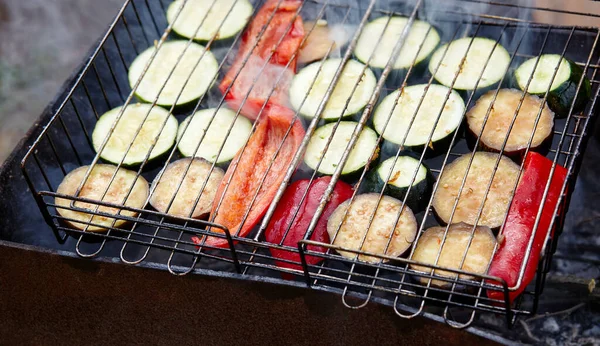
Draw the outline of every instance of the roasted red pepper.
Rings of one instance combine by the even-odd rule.
[[[234,63],[220,84],[219,88],[223,94],[231,87],[225,98],[230,106],[235,110],[241,109],[242,114],[253,120],[257,118],[261,108],[269,102],[282,106],[289,105],[288,94],[289,85],[296,69],[296,60],[293,56],[299,49],[304,36],[304,31],[302,19],[297,13],[302,1],[298,0],[268,0],[261,8],[244,33],[241,45]],[[273,94],[268,96],[275,87]],[[247,94],[248,98],[244,101]]]
[[[554,162],[537,153],[531,152],[525,158],[524,169],[508,214],[499,248],[492,261],[488,274],[504,279],[509,287],[517,285],[519,275],[532,234],[535,222],[545,189],[550,177],[551,167]],[[530,255],[526,263],[523,279],[517,290],[509,292],[509,297],[511,302],[524,291],[526,287],[534,278],[543,245],[550,228],[550,224],[554,216],[554,212],[560,196],[562,187],[567,176],[567,169],[557,164],[555,169],[532,246]],[[488,297],[495,299],[504,300],[503,292],[488,290]]]
[[[239,152],[230,165],[217,192],[211,215],[211,220],[216,223],[227,227],[232,235],[246,236],[265,214],[277,191],[282,182],[294,156],[300,145],[305,133],[300,120],[296,120],[292,126],[293,112],[286,108],[273,105],[261,117],[255,131],[251,136],[244,150]],[[228,243],[225,238],[209,237],[206,241],[206,245],[218,247],[227,247]],[[221,229],[211,228],[213,232],[223,233]],[[196,237],[192,240],[200,245],[201,239]],[[291,125],[292,127],[284,142],[284,137]],[[217,205],[222,198],[223,202],[217,211]],[[281,144],[281,149],[276,153]]]
[[[320,201],[332,178],[327,176],[316,179],[310,185],[310,180],[300,180],[295,182],[288,187],[282,197],[265,232],[265,237],[268,242],[276,244],[281,243],[286,246],[297,247],[297,243],[304,238],[311,220],[317,209]],[[310,239],[318,242],[329,243],[329,237],[327,231],[327,219],[340,204],[351,197],[353,192],[352,187],[344,182],[338,181],[322,214],[312,234]],[[299,253],[271,248],[271,254],[276,258],[297,262],[301,261]],[[303,269],[300,265],[284,262],[276,261],[277,266],[294,269]],[[318,264],[323,258],[312,256],[306,256],[307,264]],[[311,245],[307,248],[312,251],[325,252],[326,248]],[[301,200],[306,192],[306,197],[300,206]],[[287,236],[285,233],[289,229]]]

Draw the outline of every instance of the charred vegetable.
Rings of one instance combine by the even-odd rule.
[[[340,205],[333,213],[329,219],[327,226],[329,237],[333,240],[333,244],[348,249],[369,252],[375,254],[396,257],[404,253],[411,245],[416,236],[418,225],[413,213],[409,207],[403,206],[401,201],[388,196],[383,196],[379,204],[379,194],[371,193],[357,196],[351,204],[349,200]],[[359,255],[357,260],[373,263],[381,262],[379,258],[366,255]],[[339,251],[340,255],[352,259],[357,258],[356,254],[345,251]],[[374,214],[373,221],[369,226],[369,221]]]
[[[418,240],[412,259],[417,262],[424,264],[435,265],[445,268],[460,270],[475,274],[486,274],[496,244],[496,240],[490,228],[483,226],[476,227],[463,223],[457,223],[449,226],[446,234],[446,227],[433,227],[426,230]],[[451,279],[455,279],[458,275],[460,279],[473,280],[473,276],[441,270],[433,270],[434,275]],[[450,286],[453,282],[434,279],[430,282],[432,286],[445,287]],[[409,265],[413,270],[430,274],[432,269],[416,264]],[[422,284],[427,284],[430,279],[426,277],[417,277]],[[439,253],[439,258],[436,262]]]
[[[111,165],[96,164],[92,169],[79,194],[76,195],[77,189],[84,179],[89,166],[83,166],[76,169],[67,174],[57,189],[58,194],[88,199],[134,208],[144,208],[150,190],[147,181],[135,172]],[[72,210],[71,205],[74,200],[56,197],[55,200],[57,213],[64,218],[64,222],[74,228],[91,232],[102,232],[111,227],[119,227],[126,223],[126,220],[94,214],[97,212],[132,217],[138,216],[137,212],[85,202],[75,202],[73,207],[89,210],[90,212]]]
[[[483,126],[485,128],[479,142],[486,148],[495,151],[503,150],[507,154],[520,153],[526,149],[533,133],[531,148],[534,149],[540,146],[551,136],[554,123],[554,114],[540,98],[512,89],[501,89],[496,96],[496,91],[490,91],[480,98],[475,105],[467,114],[467,120],[470,132],[476,136],[480,134]],[[508,140],[503,148],[504,141],[508,135]],[[513,129],[509,128],[514,119]],[[539,113],[539,122],[535,123]],[[487,114],[487,121],[484,125]]]
[[[512,188],[517,182],[520,167],[506,157],[501,155],[497,169],[494,168],[499,155],[485,152],[476,152],[469,169],[471,153],[465,154],[446,166],[439,180],[438,186],[433,199],[433,207],[439,219],[445,223],[456,223],[463,222],[474,225],[484,199],[483,209],[477,225],[486,226],[496,228],[501,225],[508,210],[512,197]],[[452,220],[451,217],[455,201],[460,192],[460,196]],[[463,189],[459,190],[466,174],[467,177]],[[492,183],[489,192],[485,195],[490,179]]]
[[[157,176],[153,184],[154,189],[149,203],[156,209],[161,212],[176,216],[191,218],[200,218],[209,214],[218,188],[224,175],[223,171],[217,167],[212,168],[212,164],[203,159],[197,158],[186,158],[170,163],[165,169],[159,180]]]

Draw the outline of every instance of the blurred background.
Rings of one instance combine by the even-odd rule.
[[[92,45],[106,29],[122,4],[122,0],[0,0],[0,163],[4,160],[41,113],[43,109],[55,96],[61,85],[82,61]]]

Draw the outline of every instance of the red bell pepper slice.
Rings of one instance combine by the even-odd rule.
[[[294,155],[298,149],[305,134],[304,129],[297,118],[292,126],[293,112],[287,108],[271,105],[259,121],[244,150],[239,152],[230,165],[217,192],[211,215],[211,220],[216,223],[227,227],[232,235],[246,236],[265,214],[285,176],[287,170],[291,164]],[[219,247],[228,247],[227,239],[209,236],[204,245]],[[194,236],[193,241],[198,244],[202,243],[200,238]],[[212,228],[212,232],[224,233],[221,229]],[[291,125],[292,127],[284,142],[284,137]],[[223,200],[220,207],[216,210],[218,204],[222,197]],[[263,178],[266,173],[266,178],[263,183]],[[276,153],[281,144],[281,149]],[[257,190],[258,193],[253,203]]]
[[[309,180],[300,180],[293,183],[287,188],[282,197],[265,232],[265,237],[268,242],[276,244],[281,243],[286,246],[296,247],[299,241],[303,239],[308,229],[309,224],[317,209],[320,201],[332,178],[327,176],[316,179],[311,184]],[[350,198],[353,193],[352,187],[346,183],[338,181],[322,214],[312,234],[310,239],[318,242],[329,243],[329,238],[327,230],[327,221],[335,209],[343,202]],[[280,249],[270,248],[271,254],[276,258],[297,262],[301,261],[299,253]],[[276,261],[276,266],[301,270],[303,266],[287,262]],[[318,264],[323,258],[312,256],[306,256],[306,263],[311,264]],[[308,250],[325,253],[327,249],[320,246],[308,245]],[[306,192],[306,198],[300,203]],[[285,234],[289,227],[287,235]]]
[[[256,120],[261,108],[268,102],[283,106],[289,105],[288,94],[289,85],[296,69],[296,60],[293,55],[298,52],[305,33],[301,16],[295,15],[302,4],[302,0],[269,0],[261,8],[244,33],[238,55],[232,66],[220,84],[219,89],[224,94],[231,85],[229,92],[225,95],[225,99],[234,110],[241,109],[241,113],[252,120]],[[275,91],[268,97],[274,87]],[[246,101],[243,99],[250,93]],[[258,81],[253,81],[258,75]],[[247,59],[246,65],[242,63]],[[263,68],[268,59],[268,64]]]
[[[529,152],[525,159],[524,170],[514,196],[503,231],[503,239],[492,261],[488,274],[504,279],[509,287],[517,285],[519,275],[532,234],[535,222],[547,183],[548,183],[553,162],[538,153]],[[514,291],[509,291],[509,298],[511,302],[523,292],[529,283],[533,280],[544,243],[554,216],[554,211],[559,200],[562,188],[567,176],[567,169],[559,165],[556,165],[536,233],[532,245],[531,252],[526,264],[523,279],[519,287]],[[504,296],[503,292],[488,290],[488,298],[503,300]]]

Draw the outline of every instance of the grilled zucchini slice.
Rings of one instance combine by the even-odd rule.
[[[549,106],[553,110],[560,116],[567,116],[572,105],[574,104],[573,112],[576,113],[584,109],[591,96],[591,85],[589,80],[583,73],[583,69],[573,62],[556,54],[546,54],[526,60],[515,72],[516,81],[520,89],[532,94],[542,96],[549,90],[547,100]],[[577,87],[583,75],[584,80],[578,93]],[[528,88],[527,85],[530,78],[532,78]]]
[[[385,187],[384,193],[402,201],[408,192],[406,203],[414,212],[422,211],[426,206],[431,196],[432,183],[434,179],[429,169],[417,159],[407,155],[399,155],[394,165],[394,157],[388,159],[383,162],[374,170],[370,172],[364,185],[367,191],[378,193]],[[387,186],[385,183],[387,179]],[[414,177],[414,181],[411,181]]]
[[[439,255],[437,266],[453,269],[461,270],[475,274],[485,274],[492,258],[496,240],[490,228],[483,226],[474,227],[465,223],[457,223],[449,226],[443,246],[441,246],[446,227],[431,227],[422,234],[417,243],[412,259],[420,263],[433,265]],[[434,275],[452,279],[457,277],[457,273],[441,270],[433,270]],[[431,286],[444,287],[452,286],[451,282],[435,279],[431,281]],[[409,265],[413,270],[430,274],[431,269],[417,264]],[[474,276],[459,274],[459,278],[465,280],[473,280]],[[425,277],[417,277],[422,284],[426,284],[430,280]],[[466,251],[466,255],[463,265],[460,265]]]
[[[92,169],[86,181],[77,197],[134,208],[144,208],[149,192],[149,187],[147,181],[135,172],[108,164],[96,164]],[[70,220],[63,220],[66,224],[76,229],[92,232],[102,232],[111,227],[119,227],[125,224],[126,220],[93,214],[97,212],[132,217],[136,217],[139,213],[131,211],[84,202],[74,202],[75,207],[89,210],[90,213],[72,210],[71,205],[73,200],[55,197],[56,209],[59,215]],[[62,195],[75,196],[77,189],[82,182],[90,166],[82,166],[67,174],[57,189],[57,193]]]
[[[409,149],[420,150],[428,146],[434,150],[439,151],[447,149],[453,134],[461,125],[465,109],[465,103],[457,92],[441,85],[435,85],[419,84],[398,90],[385,97],[376,110],[373,119],[373,124],[376,131],[383,134],[384,139],[396,146],[401,145]],[[430,140],[428,139],[435,125],[433,135]],[[444,103],[448,94],[448,100]]]
[[[354,50],[354,54],[358,60],[366,64],[373,54],[369,65],[374,68],[383,69],[392,57],[393,50],[409,19],[405,17],[393,16],[395,17],[380,17],[368,23],[364,28]],[[427,58],[433,51],[440,41],[440,37],[436,29],[427,22],[416,20],[413,24],[396,60],[393,64],[393,69],[405,69],[414,64],[418,64]],[[377,44],[381,37],[381,41]]]
[[[166,16],[168,23],[172,25],[172,29],[178,34],[184,37],[202,41],[208,41],[212,39],[219,40],[228,39],[233,37],[245,27],[253,13],[253,6],[248,0],[175,0],[168,8]]]
[[[531,148],[535,149],[541,146],[552,134],[554,122],[554,114],[542,100],[536,96],[525,94],[521,91],[512,89],[500,89],[494,101],[495,90],[488,92],[479,99],[476,104],[467,114],[467,121],[469,129],[472,135],[476,136],[480,134],[483,126],[483,132],[480,138],[480,142],[484,148],[493,151],[500,151],[507,136],[508,140],[504,149],[505,154],[509,155],[521,153],[526,149],[532,134],[534,132]],[[520,104],[519,110],[511,131],[508,133],[510,125],[514,118]],[[540,117],[536,127],[535,122],[541,110]],[[490,109],[487,121],[484,128],[484,121]]]
[[[123,160],[123,164],[128,166],[141,164],[148,157],[148,161],[156,158],[167,152],[173,145],[176,137],[178,122],[168,111],[160,107],[153,107],[147,104],[131,104],[126,106],[121,117],[117,121],[117,117],[124,107],[118,107],[107,112],[99,118],[92,135],[93,148],[99,153],[103,141],[108,137],[108,141],[100,153],[100,157],[107,161],[118,164]],[[111,128],[115,126],[112,134]],[[154,148],[150,151],[154,143]]]
[[[204,159],[198,158],[184,158],[171,163],[166,167],[160,179],[157,177],[153,183],[153,191],[150,200],[150,204],[158,211],[175,216],[190,218],[201,218],[209,214],[218,189],[224,176],[224,171],[216,166],[212,169],[212,164]]]
[[[219,109],[212,108],[198,111],[184,120],[179,127],[178,134],[178,148],[182,155],[186,157],[194,156],[203,158],[211,162],[215,162],[218,164],[225,164],[231,161],[238,152],[246,143],[252,131],[252,123],[246,118],[240,115],[236,116],[236,112],[223,107]]]
[[[400,214],[402,207],[402,202],[385,194],[378,206],[379,194],[375,193],[358,195],[350,205],[350,199],[339,205],[329,218],[327,225],[327,229],[330,239],[334,239],[333,244],[349,249],[394,257],[402,255],[412,244],[415,238],[418,227],[416,219],[411,209],[405,206]],[[373,263],[381,262],[379,258],[366,255],[358,255],[345,251],[339,251],[340,255],[347,258]],[[369,220],[374,213],[373,223],[369,226]],[[343,221],[347,210],[349,215]],[[389,247],[385,248],[390,241]]]
[[[336,123],[331,123],[321,127],[316,130],[311,137],[305,153],[304,161],[311,169],[316,170],[320,173],[326,175],[332,175],[340,161],[341,157],[347,146],[358,123],[343,120],[335,130]],[[351,176],[362,171],[367,162],[371,161],[377,158],[378,154],[377,141],[378,136],[371,128],[364,127],[342,170],[342,176]],[[332,136],[332,138],[326,152],[325,147]]]
[[[152,46],[140,54],[133,62],[130,67],[128,76],[131,87],[135,86],[139,78],[143,77],[135,92],[136,96],[147,103],[156,100],[156,104],[167,107],[172,105],[181,106],[198,99],[207,92],[212,85],[214,79],[218,73],[218,64],[213,54],[200,45],[181,40],[176,40],[163,43],[158,52],[150,64],[144,75],[144,70],[157,48]]]
[[[505,48],[495,41],[487,38],[479,37],[467,37],[453,41],[438,48],[430,60],[429,70],[438,82],[446,86],[459,90],[472,90],[476,88],[482,89],[492,85],[500,81],[505,74],[509,66],[511,60],[509,54]],[[457,73],[459,74],[453,86],[452,83]]]
[[[341,75],[336,84],[328,102],[320,117],[328,121],[349,117],[360,112],[366,106],[374,91],[377,81],[372,71],[359,62],[353,60],[349,60],[343,70]],[[304,68],[293,78],[290,89],[290,100],[292,107],[306,117],[314,118],[327,90],[333,81],[336,72],[343,59],[329,59],[322,62],[318,62],[311,64]]]
[[[477,225],[486,226],[493,228],[500,227],[507,212],[512,199],[512,188],[517,181],[519,173],[519,166],[505,156],[501,156],[497,170],[493,170],[499,154],[483,152],[475,152],[470,169],[468,166],[472,153],[465,154],[446,166],[439,180],[438,186],[433,198],[433,206],[437,216],[445,224],[463,222],[474,225],[489,182],[493,178],[492,184],[483,205],[483,211]],[[468,175],[452,220],[449,219],[463,179],[467,173],[468,168]]]

